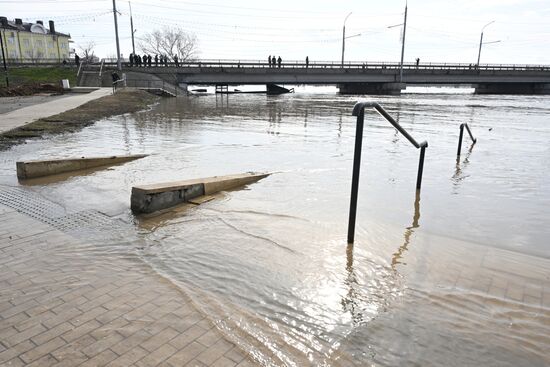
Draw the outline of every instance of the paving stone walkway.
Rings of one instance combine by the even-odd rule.
[[[224,338],[206,317],[195,308],[188,297],[169,282],[156,274],[141,261],[129,255],[124,258],[90,250],[81,241],[0,204],[0,366],[196,366],[243,367],[256,365],[242,350]]]

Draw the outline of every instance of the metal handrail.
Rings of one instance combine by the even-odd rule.
[[[461,154],[461,150],[463,138],[463,132],[465,127],[473,143],[472,142],[472,146],[476,144],[477,140],[473,135],[467,123],[462,123],[460,126],[459,142],[458,143],[457,156],[458,158]]]
[[[419,143],[396,121],[377,103],[371,102],[360,102],[355,104],[352,115],[357,116],[356,133],[354,154],[352,182],[348,230],[348,243],[353,243],[354,239],[359,181],[361,156],[365,108],[373,108],[397,129],[415,148],[420,149],[420,153],[416,186],[417,193],[420,189],[422,180],[425,150],[428,146],[427,140]]]
[[[457,63],[425,62],[418,65],[415,63],[404,63],[403,68],[407,70],[451,70],[476,72],[481,70],[490,71],[550,71],[550,65],[522,64],[479,64],[481,65]],[[227,68],[231,67],[238,68],[268,68],[274,70],[279,69],[279,65],[273,66],[269,65],[267,61],[259,60],[215,59],[194,59],[178,61],[177,68]],[[280,69],[290,68],[331,69],[342,69],[342,65],[340,61],[311,61],[306,64],[304,60],[287,60],[282,62]],[[372,61],[351,61],[344,63],[344,68],[362,70],[399,69],[402,64],[394,62]],[[164,68],[167,67],[177,67],[175,62],[170,61],[165,64],[160,64],[156,65],[153,63],[150,67]],[[113,67],[116,66],[116,60],[105,59],[105,64]],[[134,65],[133,68],[149,68],[149,65],[137,66]]]
[[[118,87],[118,83],[124,83],[126,82],[126,79],[120,79],[118,80],[113,82],[112,85],[113,90],[113,94],[115,94]],[[124,85],[126,84],[122,84]]]

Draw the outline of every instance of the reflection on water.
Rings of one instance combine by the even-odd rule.
[[[420,211],[420,192],[421,191],[417,190],[415,196],[414,209],[414,213],[412,222],[411,226],[407,227],[404,234],[404,243],[399,248],[392,256],[392,268],[396,269],[397,265],[402,264],[401,260],[404,256],[404,252],[407,251],[411,239],[411,235],[413,234],[415,229],[419,227]]]
[[[232,339],[266,365],[388,365],[486,365],[491,366],[548,365],[550,251],[547,244],[550,239],[550,170],[548,154],[550,102],[545,97],[445,95],[378,96],[376,100],[418,140],[428,140],[422,191],[422,223],[420,227],[420,194],[413,191],[418,161],[408,142],[374,112],[366,114],[355,246],[345,242],[356,119],[350,114],[355,97],[313,93],[279,96],[251,95],[213,95],[163,100],[149,111],[106,119],[79,132],[26,143],[0,154],[0,184],[16,186],[15,160],[59,157],[151,153],[147,158],[105,169],[24,186],[73,211],[94,209],[125,222],[124,230],[103,231],[100,238],[87,237],[91,251],[107,251],[112,257],[135,251],[160,273],[193,296],[197,304]],[[135,218],[129,210],[130,190],[135,185],[249,171],[277,171],[267,179],[242,189],[224,193],[199,206],[181,206],[157,216]],[[458,126],[466,120],[480,139],[474,155],[471,148],[455,163]]]

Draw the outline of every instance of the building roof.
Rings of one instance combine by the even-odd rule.
[[[34,33],[41,34],[52,34],[65,37],[70,37],[70,34],[67,34],[55,31],[53,32],[42,24],[38,23],[21,22],[19,23],[15,20],[8,20],[5,22],[0,22],[0,28],[7,29],[15,30]]]

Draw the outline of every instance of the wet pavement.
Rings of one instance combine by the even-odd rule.
[[[42,103],[34,104],[6,112],[0,115],[0,133],[8,131],[24,125],[33,121],[61,113],[77,107],[92,100],[111,94],[112,92],[111,88],[101,88],[90,93],[73,95],[65,97],[60,100],[56,98],[46,101]],[[19,103],[12,100],[11,103]],[[3,97],[1,102],[4,103]]]
[[[114,257],[98,252],[81,251],[86,244],[39,221],[5,206],[0,205],[0,345],[0,365],[5,366],[185,366],[250,366],[254,365],[236,345],[225,339],[211,322],[195,308],[192,301],[167,280],[157,274],[135,256]]]

